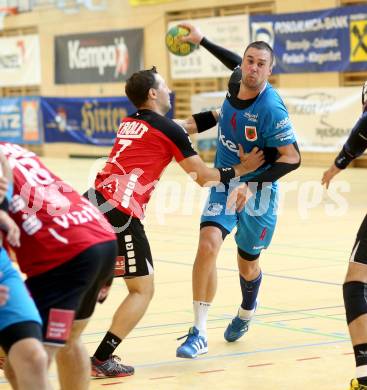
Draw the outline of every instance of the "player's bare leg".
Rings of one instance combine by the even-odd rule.
[[[58,350],[56,354],[56,360],[61,390],[67,390],[71,389],[76,390],[85,390],[89,388],[91,364],[90,363],[90,359],[86,349],[81,340],[81,334],[85,328],[88,322],[88,319],[84,320],[80,320],[74,321],[70,337],[66,345]]]
[[[148,276],[137,277],[124,280],[129,291],[128,295],[118,308],[113,317],[110,332],[118,336],[122,340],[126,337],[137,324],[145,313],[154,294],[154,275],[146,275]]]
[[[194,321],[194,326],[190,329],[186,339],[182,345],[176,350],[176,356],[184,358],[194,358],[208,351],[207,340],[207,316],[210,305],[214,298],[217,287],[217,279],[216,260],[221,246],[223,242],[222,233],[219,228],[212,226],[205,226],[200,231],[200,235],[198,249],[193,268],[192,278]]]
[[[47,370],[48,366],[47,361],[47,354],[42,345],[39,341],[31,338],[26,338],[15,343],[10,349],[4,368],[4,372],[6,377],[13,389],[20,390],[50,390],[51,386],[48,380],[48,374]]]
[[[213,301],[217,287],[217,279],[216,260],[223,241],[222,236],[222,232],[217,227],[211,226],[201,228],[198,248],[193,268],[192,278],[193,298],[194,301],[198,301],[210,303]]]
[[[117,309],[113,317],[111,326],[96,351],[92,359],[92,376],[97,377],[119,377],[128,376],[134,374],[134,368],[121,363],[119,358],[112,354],[125,337],[133,330],[145,313],[154,294],[154,277],[152,273],[151,275],[131,278],[124,278],[129,292],[127,296]]]

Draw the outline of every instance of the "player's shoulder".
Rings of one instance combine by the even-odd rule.
[[[261,105],[263,108],[267,108],[271,110],[274,110],[278,108],[282,110],[285,109],[285,106],[282,98],[277,90],[269,83],[268,82],[264,90],[261,94],[261,100],[260,98]]]
[[[134,114],[132,117],[134,119],[142,120],[148,123],[152,127],[159,131],[164,133],[171,132],[185,133],[184,129],[171,119],[158,113],[151,110],[143,110]]]

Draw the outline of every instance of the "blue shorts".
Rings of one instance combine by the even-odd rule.
[[[23,282],[19,273],[13,266],[4,248],[0,248],[0,284],[6,285],[9,289],[9,298],[5,305],[0,306],[0,331],[1,331],[9,326],[20,322],[31,321],[42,324],[40,316],[36,307],[30,295]]]
[[[278,195],[278,186],[274,182],[272,185],[265,187],[250,198],[243,211],[239,213],[235,211],[227,209],[226,205],[228,193],[228,188],[222,185],[211,188],[209,197],[201,217],[201,222],[209,226],[212,221],[214,225],[221,225],[229,234],[236,225],[238,230],[235,235],[235,240],[238,247],[243,251],[253,255],[258,255],[262,249],[266,249],[270,244],[275,228],[277,217]]]

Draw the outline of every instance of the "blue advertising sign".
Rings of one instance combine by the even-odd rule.
[[[97,145],[98,146],[108,146],[113,145],[116,133],[119,127],[121,119],[137,110],[127,97],[86,98],[51,98],[42,98],[42,108],[45,138],[45,142],[70,142]],[[172,109],[166,116],[172,118]],[[173,101],[173,94],[170,99]]]
[[[273,47],[276,58],[273,73],[335,72],[350,71],[365,71],[367,67],[367,5],[336,8],[313,12],[278,14],[274,15],[258,15],[250,16],[251,40],[263,40],[267,42]]]
[[[42,142],[41,120],[40,109],[40,98],[34,97],[24,97],[20,98],[0,98],[0,141],[5,142],[9,142],[21,144],[38,144]]]

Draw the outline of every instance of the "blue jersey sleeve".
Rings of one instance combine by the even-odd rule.
[[[293,144],[296,140],[293,126],[289,117],[288,112],[282,101],[278,98],[270,111],[265,123],[265,131],[264,135],[266,147],[278,147]]]

